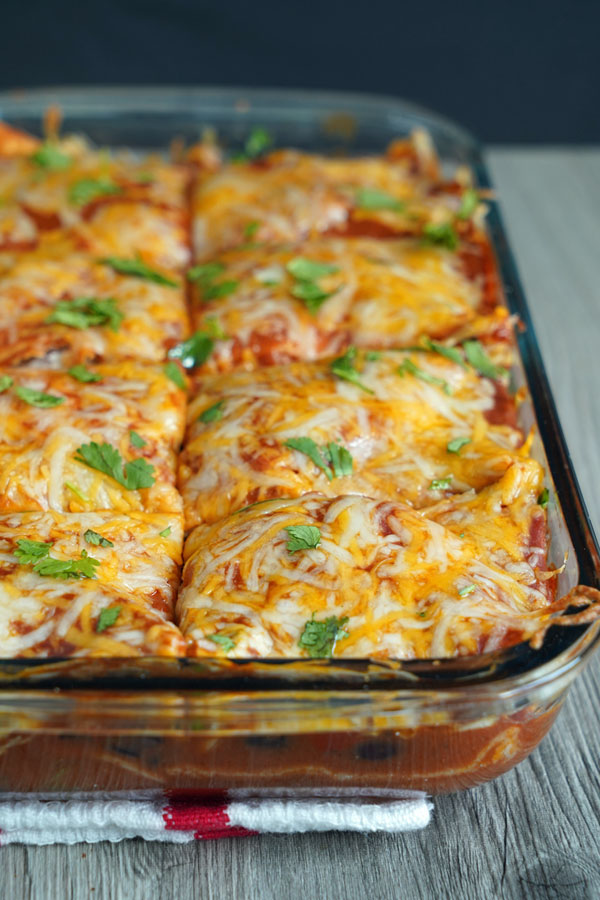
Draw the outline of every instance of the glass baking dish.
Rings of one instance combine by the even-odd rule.
[[[188,790],[206,793],[236,790],[254,794],[319,792],[390,794],[412,788],[434,792],[463,789],[494,778],[518,763],[537,745],[554,721],[568,688],[599,642],[600,621],[550,629],[539,649],[526,644],[475,657],[446,660],[377,663],[367,660],[190,660],[140,659],[0,660],[0,793],[29,792]],[[492,189],[479,144],[456,124],[400,100],[368,96],[284,91],[180,87],[176,88],[64,88],[0,93],[0,119],[38,134],[44,112],[52,103],[61,106],[65,132],[82,131],[98,144],[167,150],[174,137],[192,143],[210,127],[227,147],[238,148],[254,125],[267,127],[278,145],[328,153],[380,153],[391,140],[422,126],[429,131],[445,166],[468,165],[479,188]],[[561,597],[578,584],[599,589],[599,553],[560,428],[525,301],[496,202],[491,199],[488,225],[509,308],[523,324],[515,333],[520,359],[513,372],[515,386],[527,385],[528,398],[519,411],[524,429],[536,425],[534,453],[547,469],[550,498],[551,565],[566,564],[557,584]]]

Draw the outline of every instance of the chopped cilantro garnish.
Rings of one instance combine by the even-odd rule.
[[[220,400],[206,409],[198,416],[198,420],[206,424],[219,421],[222,417],[223,413],[224,400]]]
[[[136,277],[150,281],[157,284],[174,288],[179,287],[178,282],[166,276],[150,267],[140,259],[135,259],[123,258],[111,256],[111,257],[100,258],[99,262],[111,267],[118,273],[127,276]]]
[[[167,526],[166,528],[159,532],[159,536],[165,538],[171,535],[171,526]]]
[[[239,286],[239,281],[232,279],[208,285],[202,289],[202,299],[205,301],[209,301],[227,296],[235,291]]]
[[[217,261],[213,261],[195,266],[188,270],[187,275],[188,280],[197,282],[202,285],[212,283],[218,276],[224,272],[226,267],[222,262]]]
[[[48,556],[54,542],[42,542],[25,539],[17,539],[17,548],[14,552],[14,554],[22,565],[31,564],[35,563],[39,560]]]
[[[6,375],[2,375],[0,378],[0,393],[4,392],[10,388],[14,382],[13,377]]]
[[[92,372],[84,365],[75,365],[67,370],[69,375],[81,383],[93,383],[102,381],[102,376]]]
[[[111,541],[105,538],[97,532],[91,529],[87,529],[83,536],[85,541],[89,544],[106,548],[114,547],[114,543]]]
[[[184,376],[179,366],[173,361],[169,361],[164,365],[163,370],[166,376],[180,389],[185,390],[186,388],[186,384]]]
[[[84,206],[96,199],[100,197],[114,195],[122,193],[122,188],[118,185],[109,177],[96,179],[88,178],[83,178],[72,184],[69,190],[69,201],[76,206]]]
[[[333,442],[328,442],[323,449],[323,454],[333,470],[333,476],[336,478],[351,475],[353,470],[353,459],[349,451],[340,444]]]
[[[83,550],[80,559],[74,560],[62,560],[50,557],[49,553],[54,543],[48,543],[19,539],[17,543],[17,548],[14,553],[21,565],[32,565],[37,575],[62,578],[75,577],[95,578],[95,568],[100,565],[100,561],[88,556],[87,551]]]
[[[56,323],[81,330],[97,326],[108,326],[112,331],[117,332],[125,315],[118,309],[118,301],[114,298],[79,297],[69,300],[59,300],[50,315],[44,320],[46,324]]]
[[[439,387],[449,396],[452,392],[451,387],[445,380],[430,374],[414,364],[411,359],[406,358],[397,369],[398,374],[403,376],[409,374],[428,384]]]
[[[198,286],[204,301],[208,301],[221,298],[228,295],[236,290],[239,285],[238,280],[228,279],[218,282],[216,280],[225,270],[225,266],[222,262],[216,261],[206,263],[196,266],[190,269],[187,274],[188,280],[195,282]]]
[[[338,443],[329,442],[321,449],[311,438],[305,437],[291,438],[285,442],[284,446],[302,453],[308,457],[326,476],[330,482],[334,478],[352,474],[353,466],[353,460],[349,451]]]
[[[317,445],[311,438],[305,437],[291,438],[285,442],[284,446],[297,451],[305,455],[320,469],[324,472],[328,480],[332,480],[333,476],[329,467]]]
[[[432,480],[430,486],[430,490],[446,490],[451,487],[452,479],[452,475],[446,477]]]
[[[465,437],[458,437],[448,442],[447,447],[447,452],[457,454],[459,454],[462,447],[470,443],[472,439]]]
[[[440,355],[459,365],[466,369],[466,365],[463,356],[458,348],[442,344],[427,337],[424,337],[421,342],[424,349],[436,352]]]
[[[348,617],[331,616],[320,622],[315,620],[314,613],[311,619],[306,622],[298,643],[301,648],[306,650],[311,658],[324,658],[331,657],[337,641],[348,637],[348,632],[343,629],[348,621]]]
[[[479,196],[477,191],[472,188],[468,188],[464,192],[461,199],[461,204],[457,216],[460,220],[467,220],[471,218],[479,202]]]
[[[71,157],[64,153],[54,144],[50,142],[46,142],[30,156],[30,161],[39,168],[49,171],[63,171],[69,168],[72,162]]]
[[[339,272],[339,267],[334,265],[308,259],[304,257],[295,257],[287,263],[286,269],[295,279],[305,281],[315,281],[325,276]]]
[[[406,208],[404,202],[400,201],[391,195],[376,188],[362,187],[357,190],[355,200],[355,204],[358,209],[374,211],[383,210],[389,210],[395,212],[403,212]]]
[[[506,370],[494,364],[486,353],[479,340],[466,340],[463,345],[468,362],[481,374],[486,377],[494,379],[506,374]]]
[[[116,623],[120,615],[122,609],[121,605],[118,606],[106,608],[101,611],[96,624],[96,633],[100,633],[102,632]]]
[[[310,312],[314,314],[319,309],[323,302],[333,295],[336,291],[324,291],[316,282],[302,281],[298,281],[291,287],[291,294],[297,299],[301,300]]]
[[[141,437],[138,433],[133,430],[130,430],[129,435],[132,446],[138,448],[142,448],[147,445],[147,441]]]
[[[263,155],[273,143],[273,139],[267,130],[261,127],[253,128],[245,142],[243,152],[236,155],[232,158],[236,162],[242,162],[251,161]]]
[[[39,408],[51,408],[60,405],[65,401],[65,397],[45,393],[23,386],[17,386],[14,391],[20,399],[30,405]]]
[[[123,464],[123,460],[118,450],[108,443],[99,444],[95,442],[80,445],[75,454],[75,460],[101,472],[111,477],[126,489],[131,490],[151,487],[155,482],[154,467],[141,457]]]
[[[537,499],[537,503],[544,509],[548,506],[549,498],[549,491],[547,487],[544,487],[540,493]]]
[[[215,633],[216,634],[207,635],[207,639],[219,645],[223,648],[224,652],[229,652],[235,648],[235,642],[232,638],[228,636],[223,634]]]
[[[68,481],[64,482],[65,487],[78,497],[82,502],[87,503],[89,502],[89,498],[85,496],[81,490],[75,485]]]
[[[206,316],[203,323],[206,331],[211,338],[216,339],[227,339],[227,335],[219,321],[216,317],[211,315],[212,316]]]
[[[190,337],[190,338],[170,349],[168,353],[169,358],[179,360],[184,368],[188,369],[197,367],[203,364],[210,356],[214,348],[214,339],[205,331],[198,331]]]
[[[457,249],[459,241],[457,233],[451,223],[426,223],[423,229],[423,239],[424,243],[442,246],[452,251]]]
[[[356,347],[349,347],[347,351],[340,357],[333,360],[330,365],[330,369],[334,375],[344,380],[351,382],[369,394],[374,394],[374,391],[367,386],[360,380],[359,375],[354,365],[356,357]]]
[[[376,361],[380,359],[382,355],[381,351],[365,351],[365,361]]]
[[[286,549],[291,553],[297,552],[299,550],[316,548],[319,544],[321,540],[321,534],[319,529],[315,526],[308,526],[301,525],[297,526],[289,526],[285,528],[289,538],[286,545]]]
[[[476,585],[470,584],[458,590],[458,594],[462,597],[466,596],[475,591],[475,586]]]
[[[243,230],[244,234],[244,238],[248,241],[252,239],[260,227],[260,222],[256,221],[251,221],[245,225]]]

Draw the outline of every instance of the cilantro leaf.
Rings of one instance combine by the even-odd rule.
[[[40,408],[51,408],[60,405],[65,402],[65,397],[49,394],[34,390],[25,386],[17,386],[14,391],[20,399],[30,405]]]
[[[223,413],[224,400],[220,400],[206,409],[198,416],[198,420],[206,424],[219,421],[222,417]]]
[[[198,286],[204,301],[208,301],[221,298],[228,295],[236,290],[239,285],[238,281],[233,279],[217,282],[216,280],[225,270],[225,265],[219,261],[213,261],[198,265],[190,269],[187,274],[188,280],[194,281]]]
[[[374,394],[374,391],[364,384],[363,384],[355,367],[354,363],[356,356],[356,347],[350,347],[342,356],[335,359],[331,362],[330,367],[331,372],[338,377],[354,384],[369,394]]]
[[[264,154],[273,143],[273,139],[267,130],[261,127],[253,128],[245,142],[243,152],[237,155],[233,158],[235,162],[245,162],[255,160]]]
[[[311,619],[306,622],[298,643],[301,648],[306,650],[310,658],[324,658],[331,657],[337,641],[348,637],[348,633],[343,629],[348,621],[348,617],[339,618],[335,616],[328,617],[323,621],[315,621],[313,612]]]
[[[452,475],[446,477],[432,480],[430,486],[430,490],[446,490],[451,487],[452,479]]]
[[[427,337],[424,337],[422,341],[423,348],[432,351],[436,352],[440,355],[459,365],[464,368],[467,368],[466,364],[460,351],[458,348],[442,344]]]
[[[334,265],[312,260],[302,256],[291,259],[286,266],[287,271],[296,279],[303,281],[315,281],[323,277],[339,272],[339,267]]]
[[[397,370],[398,374],[403,376],[409,374],[426,383],[439,387],[449,396],[452,392],[451,387],[445,380],[432,375],[419,367],[407,358],[402,363]]]
[[[333,478],[351,475],[353,471],[353,459],[350,453],[346,448],[339,444],[334,442],[329,442],[326,446],[323,451],[333,470]]]
[[[252,221],[247,223],[244,227],[243,231],[245,240],[250,241],[254,236],[260,227],[260,222],[256,221]]]
[[[54,542],[42,542],[25,539],[17,539],[17,548],[14,552],[14,554],[22,565],[30,564],[34,563],[43,558],[47,557]]]
[[[467,437],[458,437],[448,442],[447,447],[447,452],[457,454],[459,454],[462,447],[470,443],[471,439]]]
[[[388,210],[396,212],[403,212],[406,207],[405,203],[396,199],[396,198],[389,194],[376,188],[364,187],[357,190],[355,198],[355,204],[358,209],[374,211],[383,210]]]
[[[84,206],[96,199],[100,197],[114,195],[122,193],[122,188],[118,185],[109,177],[99,178],[100,179],[86,178],[80,179],[72,184],[68,194],[70,203],[77,206]]]
[[[116,272],[123,275],[144,279],[160,285],[175,288],[179,287],[178,282],[166,276],[150,267],[140,259],[131,259],[111,256],[99,259],[99,262],[111,267]]]
[[[87,503],[89,502],[89,498],[84,495],[80,489],[69,481],[65,481],[64,486],[78,497],[82,502]]]
[[[112,331],[117,332],[125,315],[118,309],[118,301],[114,298],[79,297],[69,300],[59,300],[50,315],[44,320],[46,324],[56,323],[81,330],[96,326],[108,326]]]
[[[468,362],[483,376],[494,379],[506,374],[506,369],[495,365],[491,360],[478,340],[466,340],[463,345]]]
[[[133,490],[151,487],[155,482],[154,471],[154,467],[143,458],[137,458],[126,463],[124,468],[125,476],[125,487],[129,490]]]
[[[159,536],[164,538],[168,537],[171,533],[171,526],[167,526],[166,528],[159,532]]]
[[[322,455],[316,443],[311,438],[305,437],[291,438],[283,444],[290,449],[295,450],[305,455],[320,469],[324,472],[328,480],[332,481],[333,477],[330,469]]]
[[[544,509],[546,509],[548,505],[549,501],[549,491],[547,487],[544,487],[540,493],[537,499],[537,503]]]
[[[324,301],[338,291],[324,291],[316,282],[304,281],[298,281],[292,286],[291,291],[292,296],[302,301],[311,313],[316,313]]]
[[[170,361],[164,365],[163,370],[166,376],[180,389],[185,390],[186,388],[186,384],[184,376],[176,362]]]
[[[111,541],[105,538],[97,532],[91,529],[87,529],[84,533],[83,537],[86,542],[92,545],[103,547],[105,548],[110,547],[114,547],[114,543]]]
[[[2,393],[9,389],[14,383],[14,379],[10,376],[6,375],[2,375],[0,378],[0,393]]]
[[[473,214],[479,202],[479,196],[477,191],[472,188],[468,188],[464,192],[461,199],[461,204],[457,216],[460,220],[469,220]]]
[[[228,636],[223,634],[216,633],[211,635],[207,635],[207,639],[223,647],[224,652],[229,652],[235,648],[235,642],[232,638]]]
[[[30,161],[39,168],[49,171],[63,171],[69,168],[72,162],[71,157],[64,153],[54,144],[50,142],[46,142],[30,156]]]
[[[381,351],[365,351],[365,361],[376,361],[380,359],[382,355]]]
[[[105,608],[101,611],[96,624],[96,633],[101,633],[116,623],[123,607],[119,604],[118,606]]]
[[[458,590],[458,594],[462,597],[466,596],[475,591],[476,588],[474,584],[469,584]]]
[[[225,271],[225,264],[219,261],[213,261],[197,265],[189,269],[187,273],[188,280],[197,282],[201,285],[212,283],[217,277]]]
[[[102,376],[92,372],[84,365],[75,365],[67,370],[69,375],[78,381],[84,383],[93,383],[102,381]]]
[[[35,573],[42,576],[61,578],[88,578],[92,579],[96,577],[95,569],[100,565],[100,561],[88,556],[87,551],[82,549],[80,558],[75,560],[63,560],[54,558],[47,556],[40,559],[32,566]]]
[[[221,298],[234,292],[239,287],[239,281],[231,279],[216,283],[211,284],[202,289],[202,297],[204,301],[208,301]]]
[[[122,458],[118,450],[108,443],[99,444],[94,441],[80,446],[76,451],[74,459],[111,477],[128,490],[151,487],[155,482],[154,467],[144,459],[140,458],[127,462],[124,467]]]
[[[457,249],[459,242],[458,236],[452,224],[450,223],[426,223],[423,229],[423,243],[441,246],[453,251]]]
[[[133,430],[130,430],[129,434],[131,445],[137,448],[142,448],[147,445],[147,441],[141,437],[138,433]]]
[[[288,532],[289,539],[286,545],[286,549],[291,553],[295,552],[302,549],[312,549],[317,547],[321,540],[321,534],[319,529],[315,526],[306,526],[300,525],[298,526],[289,526],[284,529]]]
[[[187,369],[196,367],[202,365],[210,356],[214,348],[214,340],[207,332],[199,330],[188,339],[172,348],[168,352],[169,359],[176,359],[180,360],[182,366]]]

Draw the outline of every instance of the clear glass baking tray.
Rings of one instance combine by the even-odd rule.
[[[505,771],[530,752],[551,725],[568,687],[598,643],[600,623],[551,628],[539,650],[526,644],[471,658],[390,662],[363,660],[160,660],[156,659],[0,660],[0,791],[175,788],[218,792],[235,786],[255,792],[304,789],[389,791],[399,789],[452,790],[479,783]],[[98,144],[165,151],[176,137],[192,144],[210,127],[227,148],[239,149],[253,126],[267,127],[276,144],[326,153],[380,153],[390,141],[420,126],[427,129],[445,166],[468,165],[479,188],[492,188],[479,143],[458,125],[409,103],[392,98],[316,92],[181,87],[63,88],[0,93],[0,119],[39,135],[44,112],[52,103],[61,106],[64,132],[82,132]],[[558,593],[563,596],[578,583],[600,589],[600,555],[560,427],[526,303],[495,199],[491,201],[488,225],[508,306],[524,326],[515,332],[520,358],[513,374],[516,385],[526,384],[529,398],[520,411],[523,427],[536,426],[535,453],[548,472],[551,562],[559,566],[567,553],[567,565],[559,578]]]

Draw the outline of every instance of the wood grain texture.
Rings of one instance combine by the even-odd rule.
[[[130,841],[115,845],[35,848],[9,847],[0,851],[3,898],[94,898],[98,900],[191,900],[201,897],[252,900],[288,900],[307,897],[331,900],[386,900],[390,898],[546,898],[572,900],[600,897],[600,661],[598,657],[574,686],[554,731],[528,760],[496,782],[468,793],[436,799],[433,823],[423,832],[399,836],[339,834],[264,837],[169,846]],[[504,149],[489,153],[493,174],[534,317],[544,357],[575,464],[596,528],[600,517],[600,151]]]

